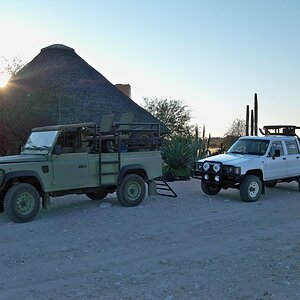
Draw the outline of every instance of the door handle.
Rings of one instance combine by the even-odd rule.
[[[286,160],[286,158],[283,158],[283,160]]]
[[[88,166],[86,165],[79,165],[78,168],[86,168]]]

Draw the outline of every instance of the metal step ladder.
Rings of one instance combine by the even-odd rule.
[[[154,179],[156,183],[157,195],[171,197],[176,198],[177,196],[176,192],[172,189],[163,177],[159,177]],[[163,192],[158,192],[160,191],[165,191]]]
[[[118,175],[121,167],[121,156],[120,147],[118,147],[117,158],[112,160],[104,161],[102,159],[102,153],[103,155],[102,148],[102,142],[101,137],[100,135],[99,142],[99,158],[98,162],[99,166],[99,184],[101,187],[102,183],[102,177],[105,176],[114,175]],[[111,172],[103,172],[103,168],[105,164],[106,165],[109,164],[117,165],[117,171]],[[112,152],[111,154],[113,154]],[[115,148],[115,145],[114,146]]]

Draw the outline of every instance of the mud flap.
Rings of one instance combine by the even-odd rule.
[[[42,205],[43,209],[50,209],[50,197],[48,193],[44,193],[42,197]]]
[[[155,180],[152,179],[152,180],[147,181],[148,187],[148,195],[151,196],[156,196],[157,194],[157,188]]]

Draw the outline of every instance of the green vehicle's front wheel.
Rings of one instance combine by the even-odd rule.
[[[9,189],[5,196],[4,201],[4,209],[9,218],[15,222],[20,223],[29,222],[35,218],[40,208],[40,196],[38,192],[35,187],[29,184],[25,183],[19,183],[21,184],[14,185]]]
[[[117,197],[119,201],[123,206],[130,207],[139,205],[143,200],[145,196],[146,192],[145,182],[144,182],[143,178],[138,175],[134,174],[128,174],[123,178],[122,182],[117,188]]]

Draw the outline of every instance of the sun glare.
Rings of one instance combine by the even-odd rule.
[[[9,76],[5,74],[0,74],[0,88],[2,88],[6,86],[9,80]]]

